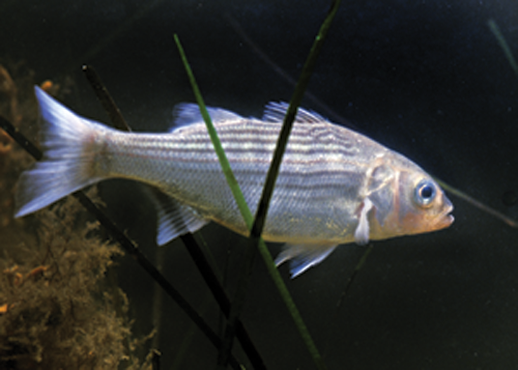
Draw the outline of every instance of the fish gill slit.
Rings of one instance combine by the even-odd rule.
[[[369,168],[371,171],[369,176],[369,180],[367,189],[370,189],[373,180],[372,173],[379,167],[384,165],[385,154],[381,155],[381,156],[377,157],[373,164],[371,168]],[[382,181],[377,187],[373,188],[369,191],[369,195],[373,193],[386,186],[389,182],[393,180],[394,178],[395,177],[391,176]]]

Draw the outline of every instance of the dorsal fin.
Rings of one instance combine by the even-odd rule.
[[[289,104],[285,102],[275,102],[271,101],[265,107],[265,109],[262,120],[270,122],[283,122],[285,116],[288,108]],[[313,111],[309,111],[299,107],[296,115],[295,122],[307,123],[327,121],[321,116]]]
[[[174,123],[171,132],[179,128],[196,123],[203,122],[203,118],[200,112],[198,104],[188,103],[180,103],[174,107],[173,111]],[[211,107],[207,107],[208,112],[213,122],[231,120],[238,120],[243,118],[235,113],[224,109]]]

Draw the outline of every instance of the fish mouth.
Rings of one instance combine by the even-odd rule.
[[[454,208],[452,204],[448,201],[446,206],[443,212],[441,212],[438,218],[438,221],[436,225],[436,229],[440,229],[449,227],[454,221],[455,220],[454,216],[450,214],[453,210]]]

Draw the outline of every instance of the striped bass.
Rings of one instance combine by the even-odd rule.
[[[453,206],[436,182],[418,166],[405,157],[358,133],[331,123],[316,113],[299,108],[277,180],[262,236],[266,241],[286,243],[276,261],[277,265],[289,260],[293,278],[325,258],[339,245],[352,242],[365,245],[368,241],[439,230],[453,223]],[[157,245],[163,245],[181,234],[197,231],[211,220],[242,235],[248,235],[248,230],[227,184],[197,105],[184,103],[176,107],[176,125],[170,133],[131,133],[119,131],[77,115],[56,101],[39,88],[35,87],[43,123],[41,143],[45,157],[20,176],[16,198],[16,217],[21,217],[43,208],[73,192],[100,181],[111,178],[126,178],[146,183],[157,189],[158,232]],[[208,108],[211,117],[238,183],[253,214],[256,210],[287,107],[286,103],[268,103],[262,119],[245,118],[224,109]]]

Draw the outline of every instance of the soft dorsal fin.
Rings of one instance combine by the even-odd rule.
[[[179,128],[196,123],[203,122],[203,118],[198,105],[191,103],[180,103],[174,107],[173,111],[174,123],[171,132]],[[213,122],[221,121],[236,120],[242,119],[242,117],[235,113],[224,109],[211,107],[207,107],[207,110]]]
[[[157,244],[161,246],[181,235],[188,233],[193,233],[208,223],[209,221],[203,218],[192,208],[177,201],[155,188],[151,188],[151,194],[158,212],[157,240]]]
[[[289,104],[285,102],[270,102],[265,106],[265,110],[263,116],[263,121],[274,122],[283,122],[285,116],[289,106]],[[307,123],[327,121],[322,116],[312,111],[309,111],[299,107],[296,115],[295,122]]]
[[[289,261],[290,265],[291,278],[295,278],[311,267],[320,263],[338,246],[336,245],[326,245],[304,244],[285,244],[281,253],[277,257],[274,262],[278,266],[286,261]]]

